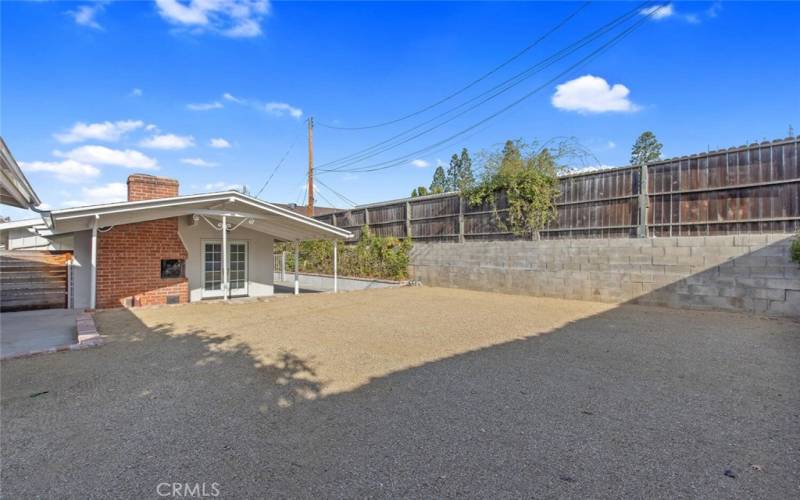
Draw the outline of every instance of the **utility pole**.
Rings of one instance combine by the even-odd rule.
[[[308,199],[306,213],[307,217],[313,217],[314,213],[314,192],[313,169],[313,117],[309,117],[308,120],[308,191]]]

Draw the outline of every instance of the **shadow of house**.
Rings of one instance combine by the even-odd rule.
[[[315,375],[315,361],[284,350],[265,358],[227,334],[161,324],[148,328],[127,310],[100,313],[98,326],[112,338],[103,349],[3,364],[3,485],[9,496],[152,497],[158,482],[219,483],[223,497],[523,497],[675,497],[679,496],[790,497],[796,490],[797,411],[800,400],[800,342],[795,323],[714,312],[683,312],[633,305],[623,305],[545,333],[443,358],[379,377],[353,390],[322,396],[324,385]],[[264,325],[264,335],[278,325]]]

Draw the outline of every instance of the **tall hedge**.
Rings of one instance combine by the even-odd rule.
[[[400,280],[408,278],[409,253],[412,245],[410,239],[400,239],[392,237],[382,237],[372,234],[368,226],[363,226],[361,239],[355,244],[338,245],[338,274],[344,276]],[[324,240],[300,241],[299,255],[300,259],[300,271],[325,274],[333,274],[333,242]],[[276,253],[287,251],[287,272],[294,270],[294,249],[291,243],[276,244]]]

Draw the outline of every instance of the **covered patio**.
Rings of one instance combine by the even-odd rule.
[[[73,283],[74,307],[99,308],[192,302],[207,299],[229,300],[234,297],[263,297],[273,295],[275,286],[273,248],[274,242],[292,242],[297,257],[300,240],[333,240],[334,273],[338,285],[337,242],[352,237],[350,232],[298,214],[292,211],[234,191],[142,199],[130,199],[136,191],[131,184],[175,182],[174,190],[177,194],[177,181],[138,174],[129,178],[129,201],[52,211],[45,222],[48,226],[37,229],[40,235],[50,238],[70,234],[74,241]],[[299,269],[294,267],[293,293],[300,294]]]

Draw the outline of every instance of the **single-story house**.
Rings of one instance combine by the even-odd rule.
[[[42,219],[29,221],[27,229],[49,240],[71,239],[73,252],[71,305],[75,308],[106,308],[190,302],[213,298],[270,296],[274,291],[273,243],[279,241],[296,242],[312,239],[343,240],[353,237],[350,232],[299,214],[293,211],[235,191],[228,191],[180,196],[178,180],[135,173],[127,179],[127,201],[122,202],[55,210],[43,215]]]

